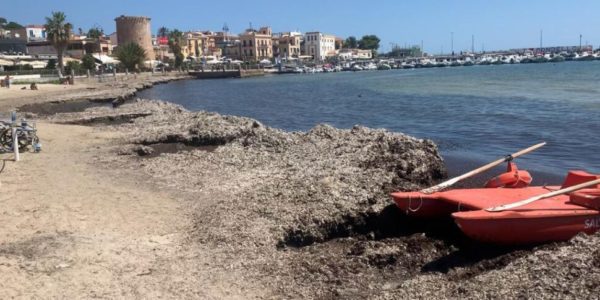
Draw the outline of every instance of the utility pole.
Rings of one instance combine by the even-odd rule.
[[[421,40],[421,50],[420,48],[421,52],[421,56],[425,55],[424,54],[423,44],[423,40]]]
[[[451,55],[454,56],[453,43],[453,32],[451,32]]]
[[[540,52],[542,51],[543,45],[543,30],[540,30]]]
[[[472,35],[472,44],[471,51],[473,55],[475,51],[474,50],[474,35]]]
[[[579,49],[581,53],[582,47],[582,34],[579,35],[579,41],[580,39],[579,44]]]

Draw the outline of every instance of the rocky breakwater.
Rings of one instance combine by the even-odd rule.
[[[249,285],[264,287],[265,297],[308,298],[391,298],[447,297],[474,298],[530,295],[531,290],[538,295],[597,295],[598,287],[598,251],[593,249],[599,237],[580,237],[576,241],[537,248],[503,249],[475,244],[465,240],[450,220],[430,221],[411,220],[401,215],[391,202],[389,193],[395,190],[413,190],[430,185],[446,177],[446,170],[435,143],[401,134],[357,126],[351,129],[338,129],[321,124],[306,132],[287,132],[268,127],[253,119],[202,112],[190,112],[178,106],[158,101],[138,100],[116,108],[104,107],[90,108],[83,112],[59,114],[50,118],[55,122],[74,124],[110,124],[104,130],[118,130],[124,134],[112,151],[115,155],[99,158],[102,166],[128,168],[148,174],[156,184],[176,193],[189,205],[188,214],[195,224],[189,240],[198,250],[197,254],[211,259],[203,267],[206,272],[233,275]],[[575,258],[560,260],[560,253],[574,253]],[[550,285],[553,280],[560,281],[561,285]],[[502,285],[502,278],[512,278]]]

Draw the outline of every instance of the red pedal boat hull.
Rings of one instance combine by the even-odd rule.
[[[475,240],[487,243],[511,245],[537,244],[546,242],[567,240],[582,232],[592,234],[600,229],[600,211],[586,210],[574,210],[557,213],[551,210],[515,212],[494,212],[480,211],[460,212],[452,214],[456,223],[465,235]]]

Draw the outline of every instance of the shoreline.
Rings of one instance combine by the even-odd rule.
[[[103,103],[109,103],[117,99],[129,99],[135,96],[137,92],[150,88],[156,85],[178,80],[194,79],[193,77],[183,73],[175,73],[159,74],[144,73],[140,74],[132,74],[115,78],[111,77],[105,77],[101,83],[96,77],[76,79],[76,85],[38,84],[38,90],[34,91],[30,90],[28,85],[14,85],[9,89],[4,89],[0,90],[0,112],[5,114],[13,110],[17,110],[24,106],[45,103],[59,103],[80,102]]]
[[[73,90],[72,95],[52,95],[34,103],[22,105],[16,108],[18,112],[27,113],[32,113],[41,117],[46,117],[61,113],[82,112],[89,108],[105,106],[109,106],[116,99],[124,99],[119,105],[136,97],[136,93],[143,90],[152,88],[156,85],[182,80],[198,80],[193,76],[183,74],[167,75],[160,74],[147,78],[134,79],[119,85],[117,89],[110,83],[94,88],[94,93],[82,93]],[[476,159],[457,152],[447,153],[442,150],[443,159],[447,169],[449,178],[460,175],[487,163],[481,159]],[[564,175],[527,169],[534,177],[533,184],[544,185],[561,185]],[[464,181],[459,187],[472,188],[481,187],[489,179],[505,171],[505,164],[481,175]],[[172,103],[167,100],[158,99],[165,102]],[[5,107],[1,103],[0,108]],[[84,88],[89,89],[89,85]],[[2,99],[0,96],[0,104]]]
[[[600,235],[578,236],[571,241],[536,247],[514,248],[492,247],[467,240],[450,220],[415,221],[403,216],[388,196],[393,190],[415,190],[441,180],[452,160],[443,161],[434,142],[379,129],[359,127],[344,130],[321,124],[305,132],[289,132],[265,126],[257,120],[209,112],[192,112],[165,101],[136,99],[114,108],[107,105],[88,108],[79,112],[61,112],[45,116],[38,133],[46,147],[39,154],[24,153],[22,162],[10,164],[3,178],[5,221],[0,228],[0,279],[11,289],[7,296],[74,297],[133,297],[137,296],[185,298],[396,298],[516,297],[533,288],[543,297],[596,295],[586,283],[593,279],[594,252]],[[551,290],[539,285],[564,278],[566,272],[581,279]],[[583,265],[573,271],[573,262]]]

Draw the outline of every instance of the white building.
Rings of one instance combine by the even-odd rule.
[[[47,37],[46,34],[45,26],[43,25],[27,25],[26,27],[25,25],[26,34],[28,42],[39,41],[45,41]]]
[[[372,59],[372,51],[370,50],[356,49],[343,49],[339,51],[338,57],[343,60],[362,59]]]
[[[316,60],[322,61],[329,57],[336,55],[335,48],[335,36],[331,35],[324,34],[319,32],[309,32],[305,34],[304,43],[304,54],[311,56]]]

